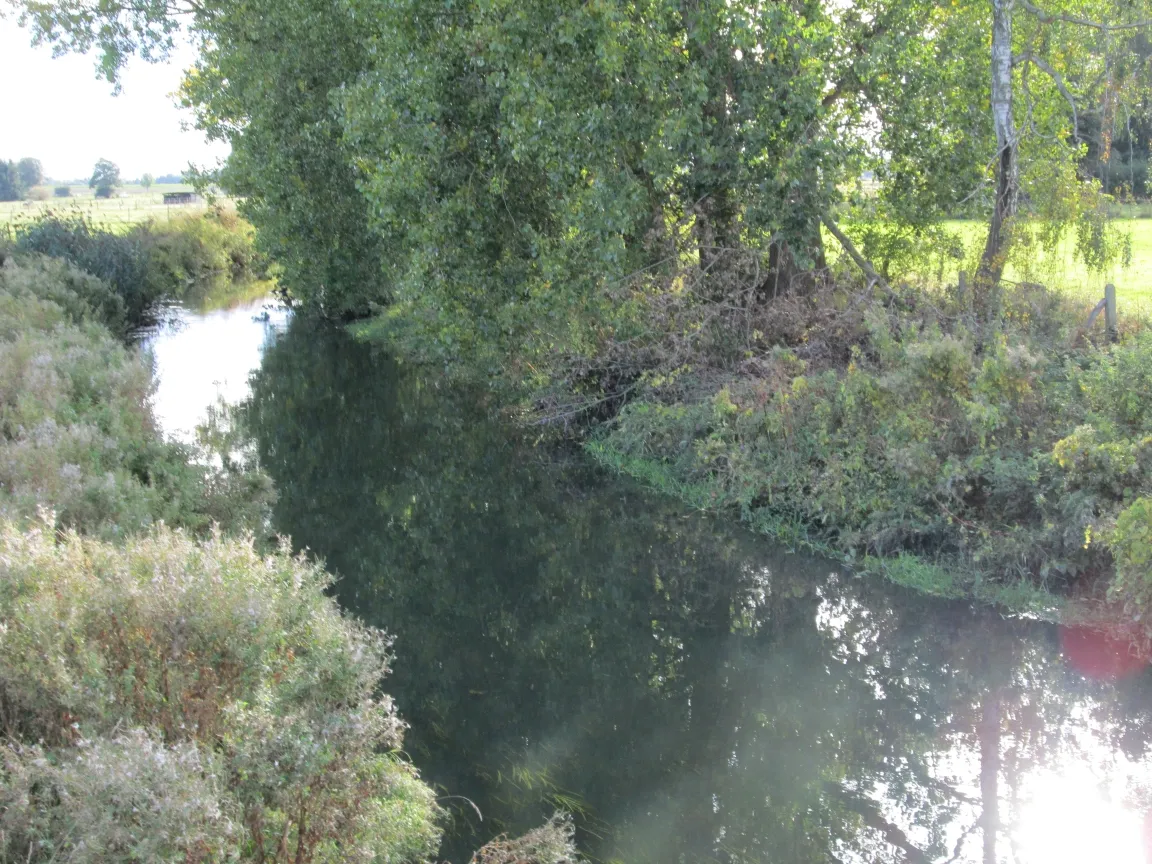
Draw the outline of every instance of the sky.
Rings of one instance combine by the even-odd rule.
[[[182,131],[180,123],[192,120],[189,113],[177,108],[171,94],[178,88],[183,70],[195,58],[192,49],[183,46],[168,64],[149,64],[135,59],[123,74],[121,95],[113,95],[112,85],[96,77],[94,57],[71,55],[53,59],[50,47],[31,48],[29,34],[10,19],[0,19],[0,81],[6,81],[0,114],[0,159],[39,158],[47,175],[56,181],[90,177],[95,162],[102,157],[117,163],[125,180],[135,179],[145,172],[157,175],[182,172],[190,161],[200,166],[213,165],[228,154],[228,145],[207,142],[198,130]]]

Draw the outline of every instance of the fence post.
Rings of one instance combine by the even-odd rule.
[[[1118,326],[1116,296],[1116,290],[1114,284],[1108,283],[1105,287],[1105,306],[1106,334],[1109,341],[1114,342],[1118,341]]]
[[[966,271],[962,270],[958,274],[957,297],[959,306],[962,311],[966,311],[968,304],[968,290],[967,279],[968,275]]]

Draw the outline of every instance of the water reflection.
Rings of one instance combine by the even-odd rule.
[[[389,687],[411,727],[406,746],[454,816],[444,856],[464,862],[479,840],[533,826],[558,806],[577,813],[582,849],[594,860],[630,862],[1121,862],[1142,863],[1141,816],[1152,804],[1152,677],[1141,670],[1115,681],[1096,680],[1065,664],[1057,631],[1050,625],[1004,620],[993,611],[933,600],[846,575],[824,561],[784,554],[745,533],[591,471],[581,460],[534,449],[493,418],[482,394],[449,388],[435,372],[404,367],[335,331],[295,321],[270,349],[254,378],[249,412],[263,464],[277,483],[276,527],[324,558],[339,576],[337,595],[351,611],[395,634],[397,662]]]
[[[263,350],[271,335],[283,328],[287,321],[288,311],[263,293],[216,308],[190,309],[172,306],[158,325],[141,339],[141,346],[152,353],[157,385],[152,401],[154,415],[167,435],[185,440],[192,439],[196,425],[204,421],[206,408],[221,399],[230,403],[240,402],[248,396],[248,377],[259,365]]]

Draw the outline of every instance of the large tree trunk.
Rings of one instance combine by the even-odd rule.
[[[977,274],[975,296],[977,311],[986,323],[991,323],[998,313],[997,299],[1007,251],[1007,224],[1016,214],[1018,195],[1017,154],[1017,138],[1013,116],[1012,79],[1012,28],[1013,0],[991,0],[993,9],[993,25],[991,55],[991,105],[997,141],[997,192],[985,247]]]
[[[997,837],[1000,825],[999,810],[999,791],[998,784],[1000,768],[1001,712],[999,693],[992,693],[985,696],[982,706],[982,715],[978,730],[980,757],[980,785],[982,805],[983,864],[997,864]]]

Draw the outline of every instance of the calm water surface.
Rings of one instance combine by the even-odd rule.
[[[592,469],[581,457],[537,448],[495,417],[483,393],[450,387],[436,371],[401,365],[337,332],[299,319],[268,344],[247,391],[261,461],[278,485],[275,527],[321,558],[340,576],[335,593],[349,611],[395,635],[396,662],[388,687],[410,727],[405,746],[450,815],[443,856],[458,863],[494,834],[531,828],[560,807],[575,814],[583,853],[603,862],[976,862],[1145,864],[1145,815],[1152,807],[1152,675],[1127,663],[1122,650],[1043,623],[1005,619],[994,611],[921,597],[872,579],[856,579],[829,562],[788,554],[729,524],[685,512],[681,506]],[[185,330],[155,336],[163,421],[181,429],[216,393],[205,381],[243,378],[269,337],[245,309],[208,319],[190,315]],[[195,333],[196,349],[176,349]]]
[[[270,339],[286,325],[289,312],[269,296],[236,303],[226,308],[200,311],[171,306],[160,325],[141,336],[141,345],[152,354],[158,385],[152,401],[154,414],[167,434],[186,440],[192,438],[196,426],[204,420],[206,407],[220,399],[235,404],[248,396],[248,376],[258,368],[264,348]]]

